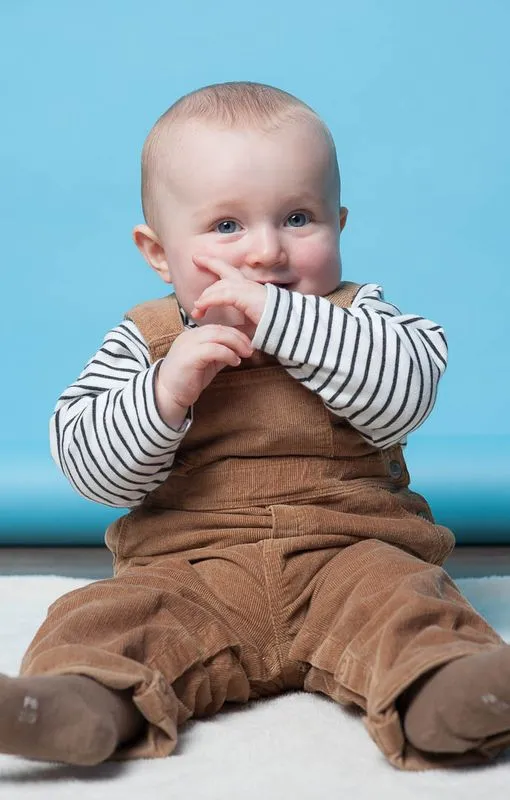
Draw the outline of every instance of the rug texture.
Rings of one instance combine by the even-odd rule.
[[[510,754],[485,767],[403,774],[387,764],[368,736],[358,714],[341,707],[325,697],[293,692],[278,697],[251,702],[245,706],[237,706],[206,720],[191,721],[182,729],[178,749],[167,759],[105,764],[92,768],[78,768],[55,764],[46,764],[0,755],[0,799],[7,800],[46,798],[53,800],[75,800],[79,795],[92,800],[152,800],[182,798],[193,800],[313,800],[321,798],[354,798],[358,800],[465,800],[508,797],[510,792]],[[62,577],[0,576],[0,672],[16,675],[25,648],[45,614],[47,607],[61,594],[84,585],[87,581]],[[458,580],[458,584],[473,606],[510,642],[510,576]]]

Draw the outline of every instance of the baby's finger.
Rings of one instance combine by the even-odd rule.
[[[215,275],[220,278],[231,278],[238,281],[241,280],[245,280],[239,271],[239,270],[221,259],[214,257],[196,255],[191,258],[198,268],[206,269]]]
[[[254,349],[248,336],[244,333],[235,328],[226,326],[210,324],[201,327],[201,331],[206,340],[211,342],[220,343],[232,348],[242,357],[248,357],[252,355]]]
[[[225,327],[218,338],[214,340],[227,345],[236,351],[236,353],[244,358],[249,358],[253,353],[254,348],[249,337],[244,333],[236,328],[227,328]]]
[[[241,284],[223,279],[206,288],[194,303],[195,308],[192,314],[193,317],[198,310],[200,317],[210,307],[232,306],[242,309],[246,302],[244,288]]]
[[[203,345],[201,356],[202,365],[205,366],[214,362],[219,362],[225,365],[235,366],[239,366],[241,362],[241,358],[238,353],[226,346],[225,345],[213,342],[208,342]]]

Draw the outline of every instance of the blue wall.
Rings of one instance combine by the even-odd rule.
[[[294,0],[290,4],[264,0],[249,4],[204,0],[174,3],[170,0],[91,0],[81,4],[50,0],[43,3],[0,0],[2,100],[0,212],[2,223],[2,372],[5,390],[0,393],[0,455],[15,453],[18,460],[31,450],[47,455],[47,422],[57,398],[99,346],[103,335],[132,304],[166,292],[131,243],[131,227],[142,219],[139,198],[139,156],[144,137],[157,116],[178,96],[202,84],[242,78],[272,83],[299,95],[325,117],[336,139],[343,179],[343,200],[351,211],[343,240],[344,275],[351,280],[382,282],[388,298],[405,310],[423,314],[446,326],[452,359],[433,415],[418,435],[510,433],[508,402],[509,283],[507,278],[510,157],[508,32],[510,28],[510,5],[504,0],[430,0],[426,3],[409,0]]]

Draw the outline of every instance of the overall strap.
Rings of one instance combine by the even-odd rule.
[[[125,314],[125,319],[129,319],[134,322],[147,344],[151,363],[153,363],[166,355],[174,340],[184,329],[178,303],[174,292],[164,297],[144,302],[134,307]]]
[[[334,291],[326,296],[330,302],[339,307],[345,308],[351,306],[352,303],[361,285],[348,281],[342,281]]]

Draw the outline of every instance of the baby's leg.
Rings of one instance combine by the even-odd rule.
[[[126,759],[168,756],[176,748],[178,727],[191,717],[209,715],[219,710],[226,702],[246,702],[250,696],[250,677],[260,678],[261,659],[250,641],[252,618],[223,603],[218,595],[223,588],[227,601],[233,587],[241,586],[248,604],[252,559],[239,556],[244,573],[232,563],[234,548],[230,547],[224,560],[217,548],[203,566],[177,557],[156,559],[142,567],[128,567],[113,579],[96,582],[68,594],[54,602],[23,659],[20,678],[0,678],[0,751],[41,759],[93,765],[110,757]],[[261,580],[258,572],[251,582],[260,587]],[[238,625],[245,618],[246,635]]]
[[[14,678],[0,676],[0,752],[44,760],[84,765],[94,765],[107,759],[121,744],[135,737],[141,730],[144,720],[132,701],[130,693],[110,690],[90,678],[78,675],[51,675]]]
[[[495,755],[510,744],[510,648],[464,598],[444,570],[382,541],[367,539],[344,549],[330,561],[310,604],[304,624],[292,647],[292,656],[311,665],[305,681],[305,690],[322,692],[343,703],[356,703],[366,711],[365,724],[376,743],[395,766],[406,769],[423,769],[439,765],[479,763]]]

